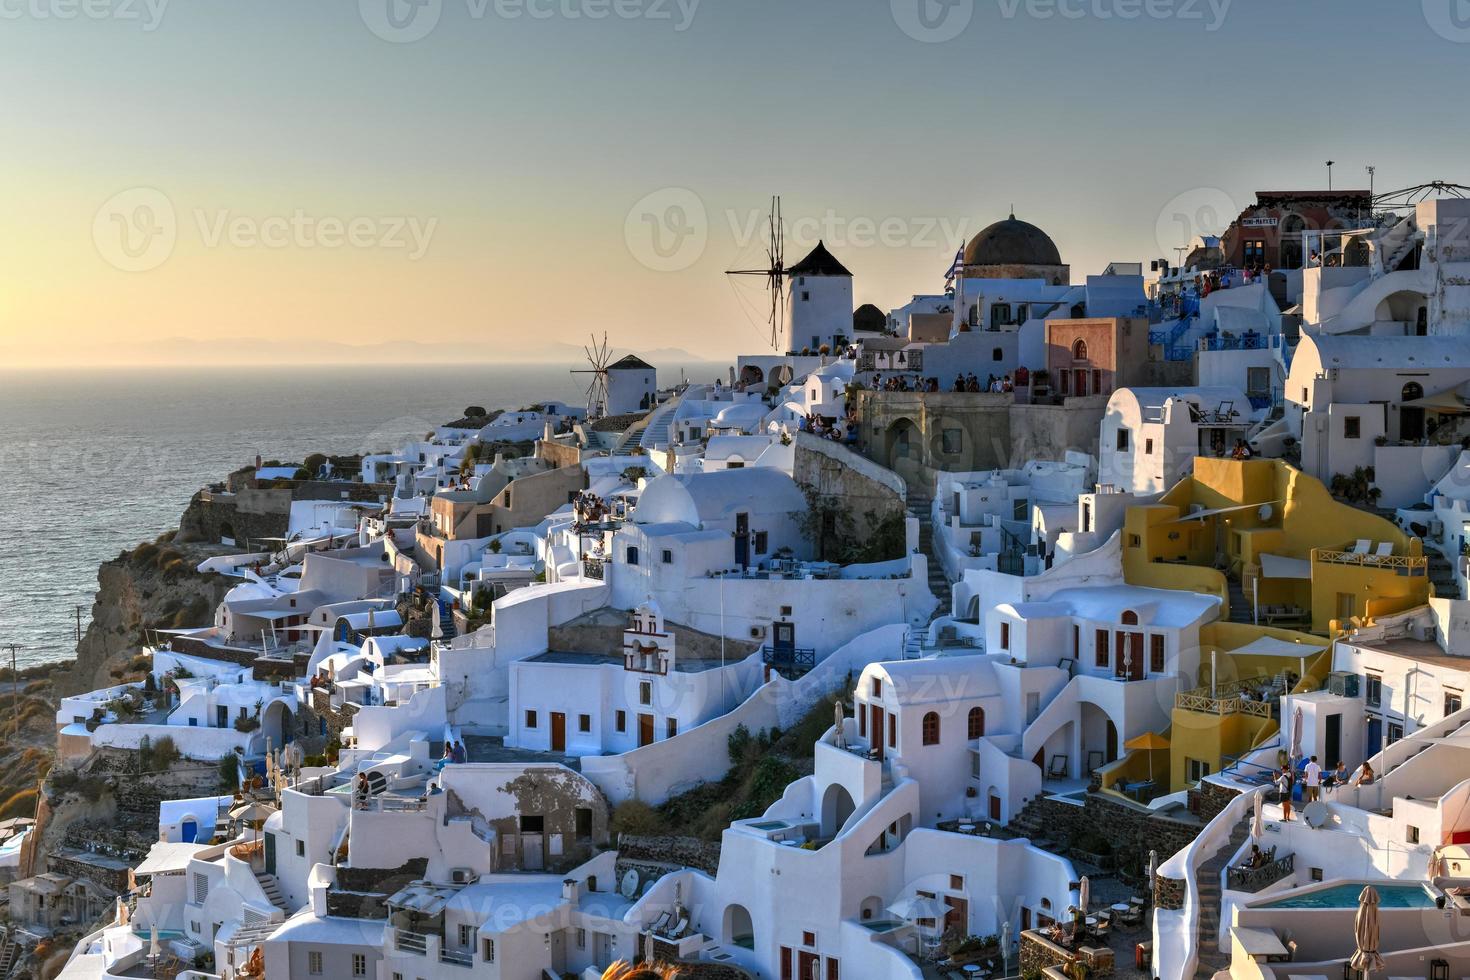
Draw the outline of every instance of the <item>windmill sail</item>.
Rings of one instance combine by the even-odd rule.
[[[781,198],[775,195],[772,199],[768,222],[767,266],[763,269],[743,269],[729,270],[726,275],[762,276],[766,278],[770,302],[769,322],[771,329],[771,344],[773,349],[780,353],[784,331],[786,278],[788,273],[784,263],[784,225],[781,212]]]

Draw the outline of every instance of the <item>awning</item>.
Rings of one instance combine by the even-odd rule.
[[[1470,413],[1470,408],[1463,399],[1452,390],[1447,390],[1436,394],[1401,402],[1400,408],[1419,408],[1444,414],[1453,414]]]
[[[139,876],[173,872],[181,872],[187,869],[190,859],[199,852],[210,848],[207,844],[172,842],[155,843],[141,864],[134,869],[134,875]]]
[[[1229,651],[1232,655],[1277,656],[1297,658],[1314,655],[1321,652],[1325,647],[1287,641],[1268,636],[1262,636],[1239,648]]]
[[[1245,510],[1258,510],[1264,506],[1275,507],[1283,502],[1278,500],[1219,508],[1203,510],[1181,516],[1171,523],[1180,523],[1192,521],[1223,514],[1237,512]]]
[[[1274,579],[1302,579],[1309,580],[1311,576],[1311,564],[1309,560],[1263,553],[1259,556],[1261,564],[1263,577]]]

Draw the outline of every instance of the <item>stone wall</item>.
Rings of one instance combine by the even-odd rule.
[[[181,518],[177,539],[182,542],[218,542],[223,538],[232,538],[243,548],[247,541],[284,536],[289,528],[289,518],[293,495],[291,489],[263,489],[243,488],[237,493],[218,493],[207,490],[197,491]]]
[[[1019,970],[1021,977],[1030,977],[1037,976],[1048,967],[1069,965],[1074,959],[1071,953],[1034,931],[1025,931],[1020,934]]]
[[[670,835],[654,836],[643,836],[623,834],[618,841],[619,863],[637,864],[645,863],[666,867],[670,866],[694,868],[712,875],[717,873],[720,856],[720,844],[691,837]]]
[[[1051,797],[1038,798],[1027,805],[1027,812],[1036,815],[1051,837],[1063,837],[1073,841],[1094,832],[1113,844],[1115,854],[1125,866],[1141,869],[1147,866],[1149,850],[1157,850],[1161,862],[1189,844],[1203,829],[1203,825],[1174,819],[1099,793],[1088,793],[1083,807]]]
[[[1189,790],[1189,808],[1191,812],[1196,813],[1203,824],[1208,824],[1239,794],[1239,790],[1205,780],[1200,782],[1196,789]]]
[[[1181,910],[1183,907],[1186,888],[1186,883],[1182,880],[1158,876],[1155,881],[1154,896],[1154,903],[1157,908],[1167,910]]]
[[[825,532],[824,536],[850,535],[854,541],[870,540],[886,522],[900,521],[895,553],[869,556],[869,561],[887,561],[904,557],[901,530],[906,511],[906,484],[897,474],[834,442],[799,432],[795,444],[793,478],[809,498],[835,502],[851,522],[851,526]],[[835,540],[818,541],[819,555],[840,555],[850,542]]]
[[[336,882],[327,892],[327,906],[329,915],[347,918],[370,919],[385,919],[387,915],[386,900],[399,890],[415,881],[422,880],[427,876],[427,858],[416,858],[395,869],[337,867]]]

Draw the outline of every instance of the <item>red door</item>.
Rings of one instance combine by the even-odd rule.
[[[780,976],[781,980],[793,980],[792,969],[792,949],[784,946],[780,950]]]
[[[884,711],[879,705],[870,705],[871,721],[869,728],[871,735],[870,743],[876,751],[876,757],[881,761],[884,757]]]

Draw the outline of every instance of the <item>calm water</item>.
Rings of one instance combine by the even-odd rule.
[[[1356,907],[1363,888],[1363,882],[1335,886],[1294,897],[1263,903],[1257,906],[1267,908],[1314,908],[1335,909]],[[1435,903],[1421,885],[1394,885],[1374,882],[1380,897],[1380,906],[1386,908],[1428,908]]]
[[[260,456],[296,462],[312,451],[343,452],[384,450],[454,418],[469,404],[510,409],[541,400],[584,402],[586,379],[559,365],[210,370],[172,369],[56,373],[0,372],[0,644],[19,643],[21,665],[68,658],[75,653],[75,608],[80,605],[85,629],[95,592],[97,564],[173,527],[195,490]],[[678,367],[660,373],[663,385],[678,380]],[[690,369],[713,379],[717,369],[706,365]]]

